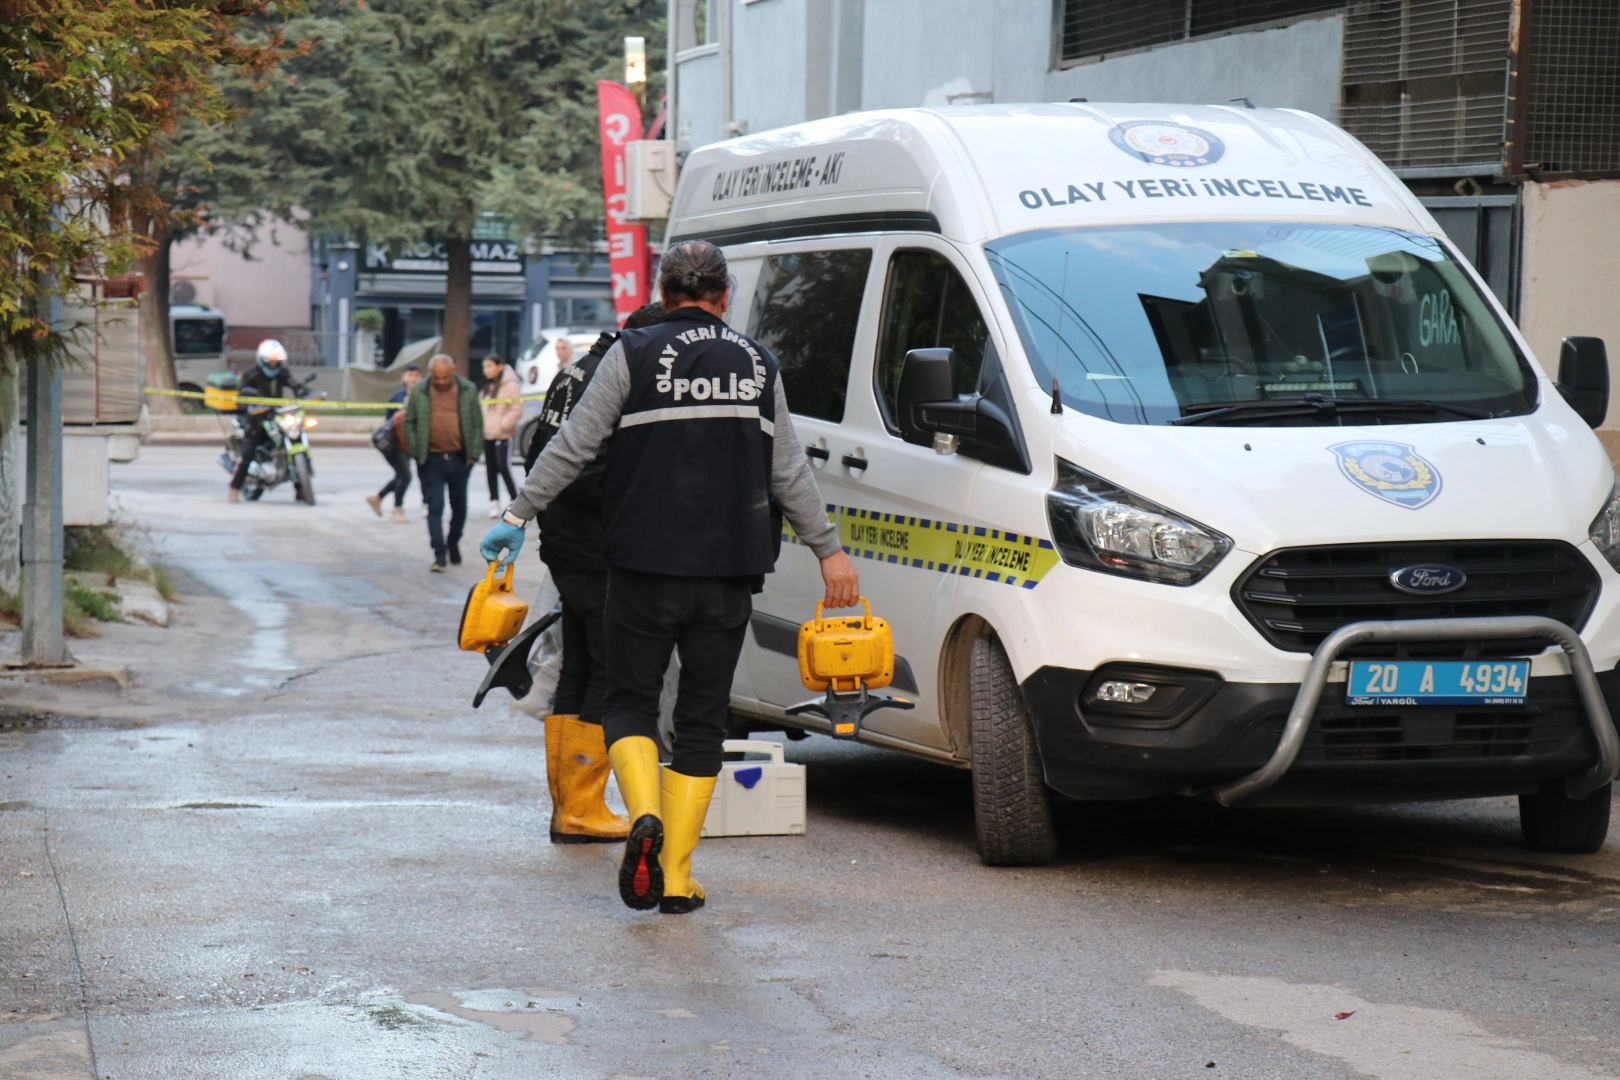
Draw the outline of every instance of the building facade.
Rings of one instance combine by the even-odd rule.
[[[309,308],[310,327],[323,346],[328,365],[389,363],[406,344],[440,336],[446,288],[446,265],[442,246],[425,241],[405,248],[319,242],[311,250]],[[475,362],[491,354],[513,359],[545,329],[610,327],[616,325],[606,249],[585,254],[501,238],[475,239],[473,246],[472,334],[468,360]],[[356,313],[367,308],[382,313],[382,331],[372,337],[372,357],[355,357],[353,329]]]
[[[1610,0],[775,0],[670,0],[673,114],[678,154],[709,142],[847,112],[882,108],[1070,100],[1220,103],[1301,109],[1335,121],[1357,136],[1412,188],[1517,319],[1543,365],[1555,370],[1562,336],[1604,336],[1620,369],[1620,306],[1611,299],[1620,281],[1620,4]],[[1620,429],[1620,402],[1605,425]]]
[[[171,304],[199,304],[222,312],[228,328],[226,354],[240,366],[265,337],[284,341],[295,365],[333,368],[391,362],[405,344],[439,336],[442,325],[446,280],[443,250],[427,241],[404,249],[343,243],[308,235],[292,225],[263,226],[247,245],[243,238],[202,235],[177,243],[172,257]],[[497,237],[475,241],[471,360],[494,354],[513,359],[545,329],[615,326],[605,245],[590,253],[558,250],[548,244],[522,243]],[[382,330],[375,334],[356,333],[355,313],[370,308],[382,313]]]

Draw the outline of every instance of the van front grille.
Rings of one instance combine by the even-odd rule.
[[[1346,624],[1362,621],[1528,615],[1552,618],[1580,631],[1594,606],[1601,582],[1590,562],[1574,547],[1562,541],[1476,541],[1470,540],[1336,545],[1283,549],[1262,557],[1236,582],[1231,593],[1237,606],[1271,644],[1284,651],[1311,652],[1330,634]],[[1534,654],[1547,647],[1545,640],[1481,642],[1368,644],[1348,651],[1347,656],[1473,657]],[[1467,577],[1463,587],[1441,595],[1414,595],[1397,590],[1389,578],[1394,570],[1425,564],[1439,564],[1460,570]]]
[[[1303,762],[1381,762],[1521,758],[1554,755],[1584,736],[1584,728],[1579,710],[1573,701],[1506,710],[1425,708],[1401,710],[1334,707],[1317,714],[1299,758]]]

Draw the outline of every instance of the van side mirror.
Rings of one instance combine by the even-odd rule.
[[[999,403],[995,396],[982,393],[954,394],[952,349],[946,348],[909,350],[903,366],[897,396],[897,420],[905,442],[932,447],[941,454],[955,453],[959,446],[963,452],[996,465],[1028,472],[1027,457],[1008,404]]]
[[[1597,429],[1605,419],[1609,401],[1609,370],[1604,340],[1596,337],[1565,337],[1562,342],[1556,388],[1565,400],[1590,427]]]
[[[905,441],[918,445],[933,445],[934,429],[924,427],[920,418],[921,406],[956,403],[953,385],[953,350],[948,348],[910,349],[903,364],[897,395],[897,422]]]

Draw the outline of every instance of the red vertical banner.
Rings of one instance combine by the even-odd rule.
[[[614,305],[618,322],[622,325],[628,315],[651,299],[645,225],[627,223],[625,143],[641,137],[641,110],[636,98],[623,84],[600,80],[597,85],[608,248]]]

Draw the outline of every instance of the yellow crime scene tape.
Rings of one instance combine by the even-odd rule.
[[[229,399],[234,404],[280,406],[296,405],[306,409],[361,410],[383,410],[404,408],[404,402],[356,402],[319,399],[295,399],[235,396]],[[149,395],[175,397],[190,399],[221,399],[219,394],[210,395],[204,392],[146,388],[144,392]],[[512,397],[478,399],[480,404],[499,404],[518,403],[543,400],[546,396],[543,392]]]
[[[1059,559],[1051,541],[1013,531],[908,516],[854,507],[827,506],[829,520],[837,523],[842,548],[852,556],[929,571],[967,576],[1033,590]],[[789,523],[783,520],[783,541],[802,544]]]

